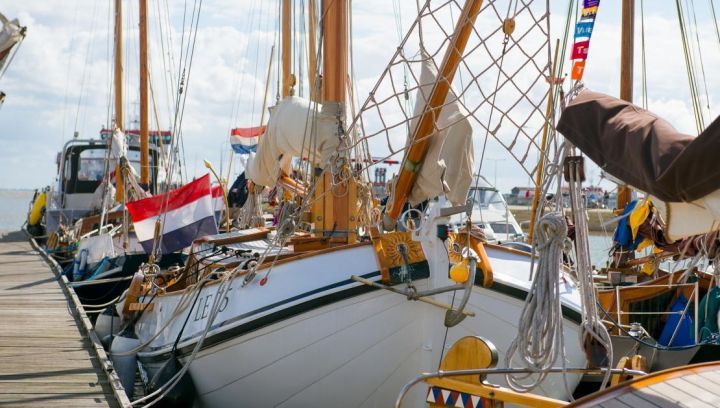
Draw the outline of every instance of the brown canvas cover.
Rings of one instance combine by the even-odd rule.
[[[622,100],[586,89],[579,93],[565,109],[556,129],[605,171],[632,186],[667,202],[694,201],[720,188],[720,118],[716,118],[698,137],[681,133],[666,121],[653,113]]]

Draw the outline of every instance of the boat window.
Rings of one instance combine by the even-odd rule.
[[[485,189],[472,189],[469,194],[469,198],[472,198],[476,206],[483,208],[487,208],[492,205],[495,206],[504,207],[504,202],[501,195],[495,190]]]
[[[490,225],[494,233],[509,234],[517,234],[518,232],[513,225],[509,223],[499,222],[491,222]]]
[[[105,159],[106,149],[85,149],[80,152],[78,165],[77,180],[82,181],[99,181],[103,178],[105,167]]]

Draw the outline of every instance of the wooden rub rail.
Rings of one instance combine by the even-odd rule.
[[[16,232],[0,237],[0,406],[105,407],[130,407],[130,402],[126,396],[103,348],[76,296],[61,275],[59,266],[22,232]]]

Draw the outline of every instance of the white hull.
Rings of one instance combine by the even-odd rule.
[[[203,406],[302,407],[333,406],[390,407],[402,386],[423,371],[437,368],[445,330],[442,324],[443,311],[389,292],[376,290],[346,297],[235,335],[227,335],[223,341],[204,347],[189,368]],[[275,297],[293,298],[295,293],[306,293],[309,287],[327,287],[328,281],[345,282],[352,274],[365,275],[378,269],[371,246],[361,246],[320,255],[276,266],[265,286],[258,285],[259,278],[245,288],[230,290],[228,305],[215,321],[222,322],[257,309],[260,304],[277,304]],[[449,331],[447,347],[464,335],[479,335],[493,342],[500,353],[500,365],[504,365],[504,351],[517,333],[516,326],[523,301],[497,291],[475,287],[468,307],[477,314]],[[488,252],[496,272],[495,281],[510,288],[527,286],[528,257],[498,250]],[[273,313],[358,286],[353,282],[311,295],[311,299],[292,301],[214,329],[208,335],[209,342],[250,322],[271,318]],[[140,358],[151,369],[157,367],[167,347],[173,343],[184,318],[184,314],[154,342],[155,351],[141,353]],[[156,299],[159,307],[141,320],[137,331],[141,339],[149,337],[158,323],[172,311],[172,295]],[[567,366],[583,366],[585,361],[577,339],[578,325],[565,320]],[[204,326],[203,315],[206,296],[218,289],[212,286],[204,289],[188,323],[187,333],[199,333]],[[540,392],[551,397],[568,398],[561,376],[547,379]],[[425,387],[417,387],[407,406],[424,406]],[[180,349],[187,354],[194,343],[194,338],[180,342]],[[564,300],[574,310],[578,300],[574,291]],[[572,391],[580,378],[574,376],[568,379]],[[417,282],[419,289],[427,285],[428,279]],[[512,267],[514,274],[498,274]],[[503,382],[501,378],[490,378],[494,382]]]

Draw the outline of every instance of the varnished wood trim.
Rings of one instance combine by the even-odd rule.
[[[659,383],[664,382],[691,374],[697,374],[709,371],[720,371],[720,362],[710,362],[686,366],[677,367],[661,371],[637,378],[592,394],[577,400],[573,403],[569,404],[568,407],[596,407],[603,402],[618,398],[622,395],[646,388]]]
[[[565,406],[567,402],[529,393],[519,393],[503,387],[493,387],[482,385],[473,384],[452,378],[431,378],[426,381],[429,385],[473,395],[479,396],[497,401],[502,401],[506,403],[541,408],[552,408]]]

